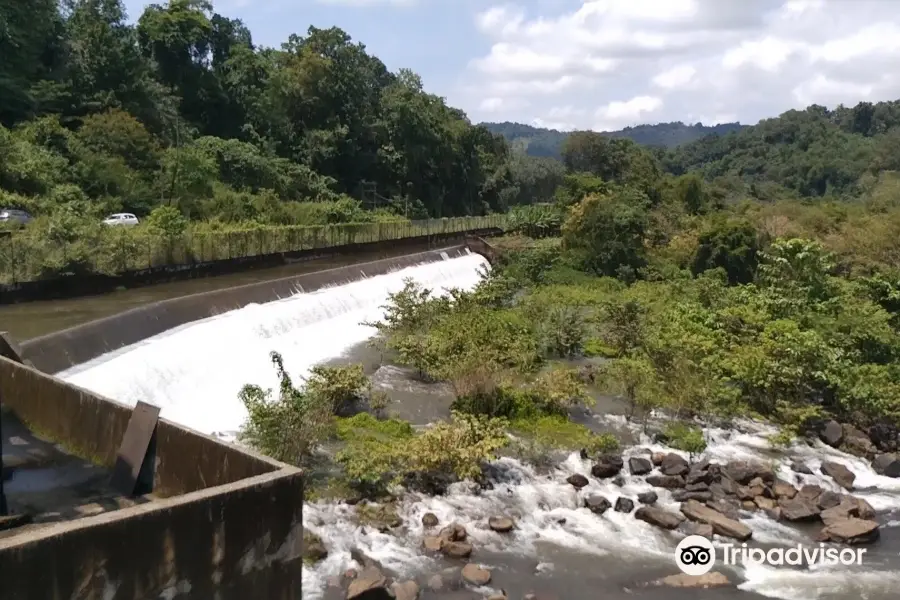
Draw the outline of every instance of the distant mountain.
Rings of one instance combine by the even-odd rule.
[[[711,134],[723,135],[747,127],[739,123],[730,123],[707,126],[700,124],[688,125],[681,122],[672,122],[653,125],[640,125],[602,134],[615,138],[628,138],[639,144],[671,148],[700,139]],[[546,129],[518,123],[504,122],[502,123],[481,123],[485,127],[495,133],[503,135],[513,146],[532,156],[559,158],[562,145],[569,133],[550,129]]]

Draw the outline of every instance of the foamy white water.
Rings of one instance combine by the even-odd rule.
[[[389,294],[401,290],[408,277],[439,294],[449,288],[472,289],[480,279],[480,268],[488,263],[479,254],[470,255],[424,264],[310,293],[299,293],[284,299],[260,305],[256,304],[177,328],[58,374],[71,383],[132,405],[141,400],[161,407],[161,416],[205,433],[219,432],[232,436],[246,419],[246,410],[237,397],[242,386],[251,383],[267,388],[277,388],[277,377],[269,356],[273,350],[282,354],[286,370],[294,378],[307,375],[311,367],[341,355],[353,346],[369,339],[376,331],[362,323],[380,320]]]

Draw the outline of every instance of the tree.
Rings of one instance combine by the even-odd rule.
[[[749,221],[716,219],[699,235],[698,244],[691,267],[695,275],[710,269],[723,268],[731,284],[748,283],[754,280],[758,262],[759,245],[756,228]]]

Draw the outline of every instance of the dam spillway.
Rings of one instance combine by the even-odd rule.
[[[217,433],[230,438],[238,431],[246,416],[246,411],[238,397],[239,390],[247,383],[277,390],[277,377],[268,355],[273,351],[282,354],[287,372],[294,378],[305,376],[314,365],[339,357],[350,348],[372,337],[376,331],[363,323],[380,320],[389,295],[402,289],[406,280],[411,279],[439,294],[450,288],[471,289],[477,284],[487,261],[480,255],[468,254],[421,264],[307,293],[301,291],[289,297],[262,304],[253,304],[199,321],[189,323],[60,372],[58,376],[71,383],[130,405],[142,400],[161,407],[161,416],[205,433]]]

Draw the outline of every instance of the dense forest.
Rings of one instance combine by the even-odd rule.
[[[502,138],[470,123],[464,113],[423,90],[420,78],[410,71],[389,72],[383,63],[339,28],[315,29],[291,37],[278,48],[259,47],[241,21],[217,14],[206,0],[177,0],[148,6],[132,26],[120,0],[0,0],[0,206],[24,208],[47,219],[67,207],[92,217],[121,209],[143,216],[157,206],[174,206],[189,220],[254,221],[275,223],[359,221],[379,218],[370,211],[414,217],[478,214],[505,209],[518,193],[508,165],[508,147]]]
[[[672,148],[711,135],[722,135],[743,129],[745,125],[731,123],[706,126],[700,123],[690,125],[679,122],[670,122],[650,125],[646,124],[629,127],[619,131],[601,132],[605,137],[627,139],[642,145],[663,148]],[[511,122],[493,123],[487,122],[480,124],[494,133],[501,134],[517,150],[522,151],[530,156],[562,159],[563,144],[570,133]]]

